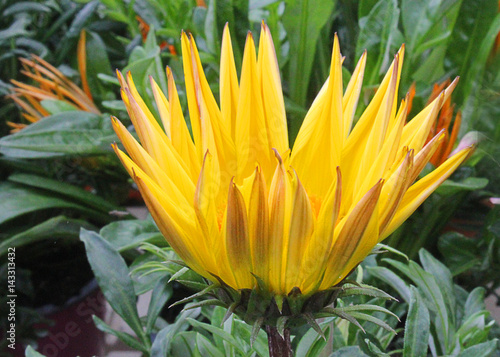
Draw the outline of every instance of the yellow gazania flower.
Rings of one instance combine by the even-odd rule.
[[[182,49],[184,72],[193,140],[186,124],[171,71],[167,67],[168,99],[151,78],[152,87],[163,130],[139,95],[129,72],[126,79],[119,73],[123,99],[141,142],[142,147],[117,119],[113,118],[113,126],[129,155],[114,146],[115,151],[138,186],[154,219],[170,245],[193,270],[216,283],[218,278],[234,289],[255,288],[256,275],[274,295],[285,295],[297,286],[305,296],[338,284],[369,254],[374,246],[393,232],[470,154],[472,147],[461,150],[428,175],[413,183],[445,137],[441,131],[426,144],[428,134],[433,127],[439,110],[457,84],[456,80],[422,111],[406,124],[407,99],[397,109],[397,95],[404,50],[400,50],[371,102],[353,128],[353,120],[362,84],[366,55],[362,55],[344,92],[342,86],[342,58],[337,37],[334,41],[330,75],[307,114],[292,150],[289,149],[285,109],[276,55],[268,27],[263,23],[257,56],[252,35],[247,36],[239,84],[227,25],[223,35],[220,71],[220,108],[210,89],[192,36],[182,33]]]

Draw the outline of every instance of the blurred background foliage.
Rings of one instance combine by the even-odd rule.
[[[174,73],[183,108],[187,108],[183,80],[180,39],[180,30],[192,33],[196,40],[208,80],[217,99],[221,37],[224,24],[229,23],[238,72],[248,30],[258,39],[261,21],[265,21],[271,30],[281,71],[291,142],[291,146],[305,114],[328,75],[334,33],[338,34],[344,57],[344,83],[349,80],[350,73],[364,50],[369,52],[358,114],[368,104],[396,52],[405,43],[405,55],[399,98],[410,92],[413,102],[409,119],[423,108],[432,94],[433,86],[460,75],[460,82],[451,98],[451,113],[446,113],[450,133],[461,114],[461,121],[456,142],[482,139],[475,154],[399,229],[385,242],[423,264],[422,247],[444,263],[460,292],[463,306],[468,291],[478,296],[495,294],[500,284],[500,94],[500,16],[498,0],[347,0],[325,1],[291,0],[60,0],[17,1],[5,0],[0,3],[0,193],[2,205],[0,216],[0,258],[5,259],[5,246],[17,246],[33,257],[55,240],[82,247],[78,239],[80,227],[99,232],[133,267],[155,258],[150,254],[139,254],[136,248],[143,242],[161,243],[156,228],[150,221],[135,221],[122,210],[125,205],[139,204],[136,191],[110,148],[110,143],[116,140],[108,117],[113,115],[130,124],[120,97],[115,69],[132,73],[143,98],[151,98],[149,75],[166,91],[165,66],[169,66]],[[436,349],[443,353],[453,350],[450,338],[436,335]],[[365,342],[364,352],[390,345],[380,331],[377,342]],[[404,296],[410,310],[419,301],[412,290]],[[385,270],[391,263],[380,261],[368,272]],[[87,111],[77,104],[83,101],[91,103],[96,110]],[[191,324],[182,314],[179,331]],[[195,317],[219,313],[199,309]],[[205,343],[203,334],[195,335],[186,332],[190,337]],[[43,60],[51,66],[48,72],[41,69]],[[33,72],[20,58],[31,60]],[[151,331],[154,321],[139,335],[146,339],[144,331]],[[151,110],[156,110],[151,99],[145,99]],[[119,231],[123,240],[112,243]],[[126,234],[123,226],[138,234]],[[154,289],[151,284],[137,291]],[[72,228],[59,224],[67,220]]]

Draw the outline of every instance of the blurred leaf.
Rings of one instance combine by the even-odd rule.
[[[119,221],[110,223],[101,229],[100,234],[102,237],[118,251],[123,252],[127,250],[135,248],[144,242],[149,242],[159,246],[167,246],[166,240],[165,240],[152,220],[127,220],[125,221]]]
[[[87,78],[91,92],[94,98],[98,98],[102,99],[106,98],[107,90],[99,78],[98,79],[99,74],[108,75],[113,75],[111,65],[108,57],[106,45],[98,34],[91,31],[87,31],[86,36],[86,64]]]
[[[25,354],[26,357],[46,357],[35,350],[30,346],[29,345],[26,349]]]
[[[292,55],[288,63],[288,81],[289,95],[293,102],[303,107],[306,104],[308,85],[310,78],[318,40],[321,30],[330,18],[334,9],[335,1],[316,2],[307,0],[286,0],[285,11],[282,18],[282,21],[287,33]]]
[[[456,301],[454,291],[454,285],[451,273],[444,264],[439,261],[435,258],[427,251],[425,249],[421,249],[419,252],[420,263],[426,271],[434,276],[439,283],[445,301],[448,306],[449,314],[452,324],[456,324],[454,311],[456,310]]]
[[[476,265],[480,265],[481,261],[477,255],[477,244],[475,240],[464,236],[456,232],[450,232],[440,236],[438,243],[439,250],[443,256],[453,276],[455,276],[470,269]]]
[[[428,346],[428,340],[430,332],[430,321],[428,309],[423,302],[417,288],[411,286],[411,297],[408,314],[406,320],[404,338],[404,344],[403,357],[423,357],[427,356]]]
[[[148,350],[138,341],[131,335],[125,332],[113,329],[98,317],[95,315],[93,315],[93,320],[97,328],[102,331],[108,334],[115,336],[124,343],[129,346],[135,350],[140,351],[144,353],[148,353]]]
[[[157,318],[165,304],[173,295],[173,291],[172,286],[168,284],[170,276],[164,276],[158,280],[156,285],[152,292],[151,300],[150,301],[147,314],[146,329],[146,334],[151,333]]]
[[[400,11],[396,0],[379,0],[366,17],[359,19],[359,33],[355,51],[356,57],[360,57],[365,49],[369,53],[366,64],[365,75],[367,85],[371,85],[378,83],[379,75],[385,71],[392,61],[393,55],[401,40],[401,35],[398,29],[398,21]]]
[[[357,346],[346,346],[348,347],[343,347],[339,349],[332,353],[329,357],[369,357]]]
[[[150,357],[163,357],[168,356],[169,348],[171,348],[171,343],[174,337],[182,331],[185,331],[190,325],[186,319],[197,318],[200,314],[202,308],[193,308],[195,309],[184,310],[177,318],[174,324],[169,325],[161,330],[156,336],[152,345],[151,350]]]
[[[7,253],[9,247],[19,247],[46,239],[51,239],[51,240],[60,238],[67,239],[78,239],[81,226],[91,230],[93,228],[88,222],[81,220],[71,219],[64,216],[57,216],[50,219],[22,232],[0,242],[0,257]]]
[[[112,129],[109,118],[81,111],[66,112],[47,117],[27,127],[19,132],[0,139],[0,153],[9,156],[20,158],[36,158],[53,157],[67,155],[81,155],[110,154],[112,150],[109,144],[118,140]]]
[[[88,259],[98,283],[106,299],[117,314],[120,315],[131,328],[139,337],[143,344],[147,341],[149,341],[143,330],[136,306],[136,298],[132,281],[129,275],[129,271],[125,262],[119,253],[97,233],[81,229],[80,239],[85,243]]]
[[[8,16],[16,14],[22,12],[43,12],[50,13],[51,9],[48,7],[42,4],[36,2],[24,1],[20,1],[6,8],[3,12],[3,16],[7,17]]]
[[[221,338],[225,341],[237,351],[244,355],[245,351],[243,350],[241,345],[237,342],[236,338],[229,333],[223,330],[212,325],[207,324],[193,319],[188,317],[187,321],[194,327],[202,328],[203,329]]]
[[[446,180],[436,191],[438,193],[444,196],[449,196],[456,193],[463,191],[473,191],[481,189],[487,186],[488,182],[488,179],[483,177],[468,177],[462,181],[458,182],[450,180]]]
[[[112,204],[98,196],[84,190],[76,186],[70,184],[40,176],[27,174],[11,174],[8,179],[9,181],[22,184],[44,190],[51,191],[53,196],[56,197],[59,195],[65,196],[73,202],[82,203],[106,214],[113,210],[117,210],[117,206]]]
[[[73,105],[65,101],[59,100],[45,99],[47,100],[42,100],[41,103],[42,107],[48,111],[53,115],[62,113],[70,111],[78,111],[79,109]]]
[[[471,291],[465,303],[464,310],[464,320],[476,313],[481,311],[485,309],[485,301],[484,303],[485,295],[485,289],[482,287],[477,287],[472,291]]]
[[[46,193],[39,190],[32,189],[11,183],[3,181],[0,185],[0,202],[2,202],[2,208],[0,211],[0,224],[12,219],[28,213],[34,212],[39,210],[69,208],[102,222],[103,221],[102,212],[93,210],[75,203],[69,200],[55,197],[51,194]]]
[[[496,349],[498,341],[499,340],[496,339],[486,342],[467,348],[461,352],[458,356],[459,357],[490,357]]]
[[[409,288],[403,279],[402,279],[392,271],[384,267],[373,266],[368,268],[369,273],[393,287],[396,292],[408,303],[410,302],[411,298],[411,292]]]
[[[326,342],[313,328],[310,328],[303,336],[297,344],[296,353],[297,356],[306,356],[310,357],[318,355],[310,353],[312,352],[318,353],[322,349],[323,349]],[[326,331],[329,327],[322,326],[322,330],[326,336]]]

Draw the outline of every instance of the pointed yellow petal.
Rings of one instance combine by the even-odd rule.
[[[344,224],[338,226],[339,233],[336,233],[337,236],[334,243],[329,257],[324,279],[321,285],[321,289],[325,289],[330,287],[337,282],[345,272],[348,263],[352,258],[355,252],[359,246],[363,246],[367,243],[362,240],[366,238],[365,233],[374,214],[382,187],[384,181],[380,180],[376,185],[369,190],[344,219]],[[374,241],[373,246],[376,244],[376,234],[375,237],[367,237]]]
[[[320,92],[321,98],[317,108],[313,105],[310,112],[320,116],[313,120],[306,118],[299,132],[292,151],[291,165],[296,169],[309,195],[322,199],[336,175],[336,168],[340,163],[340,156],[344,141],[343,136],[344,128],[342,116],[342,74],[340,49],[337,36],[335,36],[329,81],[324,96]]]
[[[264,109],[269,146],[276,149],[281,153],[288,149],[288,138],[285,108],[281,85],[281,81],[276,54],[269,28],[263,23],[261,27],[258,62],[258,71],[260,79],[262,101]]]
[[[246,42],[243,59],[237,115],[238,119],[235,132],[236,136],[236,152],[238,164],[238,170],[236,178],[238,183],[242,182],[243,178],[248,177],[253,171],[256,166],[259,164],[267,181],[271,179],[274,170],[275,160],[268,138],[261,93],[260,83],[257,70],[255,47],[252,35],[249,32]]]
[[[344,126],[343,130],[344,139],[347,139],[349,133],[351,129],[354,116],[357,106],[362,86],[363,79],[366,62],[366,49],[358,62],[346,89],[344,94],[342,106],[343,110],[343,114]]]
[[[337,167],[337,175],[336,179],[332,184],[321,206],[316,223],[314,233],[304,254],[302,265],[303,280],[301,290],[305,294],[317,287],[323,278],[324,272],[326,268],[326,264],[330,253],[334,236],[334,232],[338,218],[341,204],[342,181],[340,169],[341,168]]]
[[[236,119],[237,108],[239,93],[239,88],[236,69],[228,24],[226,23],[223,34],[222,41],[220,71],[220,99],[222,120],[226,123],[226,126],[231,134],[231,138],[235,141]]]
[[[453,156],[428,175],[418,181],[412,186],[408,190],[404,196],[394,217],[382,234],[380,240],[384,239],[389,235],[403,223],[438,186],[447,179],[468,156],[473,149],[471,146],[459,152]]]
[[[300,287],[302,275],[302,257],[307,246],[314,231],[314,217],[310,202],[305,190],[295,172],[293,172],[292,177],[293,197],[288,244],[284,248],[283,254],[287,255],[286,263],[285,284],[285,292],[290,292],[295,287]]]
[[[254,180],[252,186],[248,207],[248,221],[249,237],[251,246],[253,269],[253,273],[268,284],[269,279],[270,263],[269,220],[269,210],[266,186],[262,172],[257,166]]]
[[[226,218],[226,248],[232,272],[239,288],[252,288],[254,279],[250,273],[252,271],[250,249],[248,230],[248,226],[246,209],[243,197],[241,193],[232,181],[229,188]]]

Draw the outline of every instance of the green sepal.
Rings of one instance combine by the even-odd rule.
[[[305,313],[301,315],[314,330],[326,341],[326,337],[323,331],[317,322],[312,313]]]
[[[289,317],[287,316],[282,316],[277,319],[276,326],[278,332],[281,337],[284,338],[284,332],[286,327],[287,321],[288,323]]]
[[[183,299],[177,301],[173,304],[169,306],[169,308],[192,301],[194,299],[200,297],[209,293],[218,287],[214,284],[211,284],[201,291],[198,292],[194,294]]]
[[[175,280],[176,280],[190,270],[189,268],[185,267],[182,268],[172,275],[168,282],[169,283]]]
[[[183,309],[184,311],[187,310],[194,309],[199,307],[208,306],[220,306],[226,308],[227,308],[227,305],[222,302],[218,299],[206,299],[208,300],[203,300],[199,302],[191,304]]]
[[[250,346],[253,347],[253,345],[257,338],[260,330],[264,322],[264,317],[259,317],[261,318],[256,319],[252,327],[251,335],[250,340]]]
[[[221,326],[226,322],[240,304],[240,300],[233,302],[227,309],[227,310],[221,322]]]

